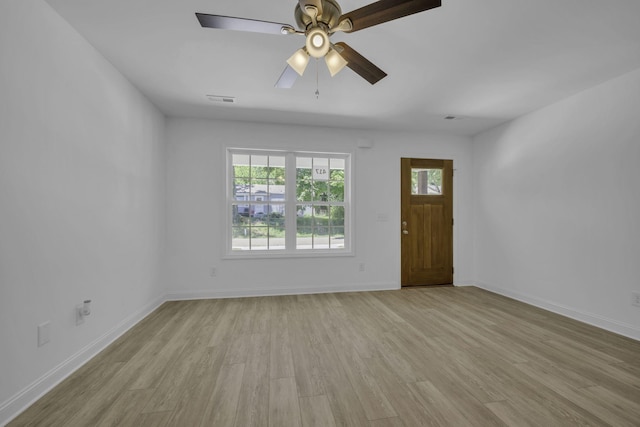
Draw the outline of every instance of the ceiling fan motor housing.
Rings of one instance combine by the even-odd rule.
[[[317,18],[318,24],[323,23],[330,29],[337,25],[342,14],[339,4],[334,0],[322,0],[322,15]],[[313,19],[301,9],[300,4],[296,4],[294,14],[296,22],[299,28],[306,31],[313,26]]]
[[[317,27],[310,29],[307,33],[306,38],[306,42],[305,46],[307,51],[312,57],[317,58],[321,58],[325,56],[328,52],[330,48],[331,44],[329,40],[329,36],[327,32],[321,28]]]

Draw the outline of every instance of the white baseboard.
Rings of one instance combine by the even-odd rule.
[[[598,315],[581,311],[549,301],[483,283],[475,283],[476,287],[498,294],[547,310],[552,312],[608,331],[636,340],[640,341],[640,329],[636,326],[624,323]]]
[[[4,402],[0,403],[0,426],[4,426],[96,355],[139,322],[166,301],[173,300],[205,299],[306,294],[367,291],[390,290],[399,289],[399,285],[395,283],[362,283],[358,284],[329,286],[306,288],[238,289],[240,290],[171,292],[157,298],[121,322],[115,327],[65,360],[11,398]]]
[[[62,362],[7,401],[0,403],[0,425],[4,426],[48,392],[91,359],[161,305],[166,300],[164,296],[160,296],[139,310],[122,321],[115,327]]]
[[[456,281],[453,286],[458,287],[471,287],[476,285],[471,281],[459,281],[461,282]]]
[[[270,288],[234,289],[217,291],[213,290],[189,291],[170,291],[166,296],[167,301],[187,300],[198,299],[207,299],[251,297],[274,296],[329,293],[355,292],[370,291],[395,290],[400,288],[398,283],[381,283],[364,283],[330,286],[315,287],[295,288]]]

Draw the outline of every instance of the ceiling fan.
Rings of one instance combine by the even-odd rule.
[[[291,25],[258,20],[200,13],[196,15],[202,27],[285,35],[295,34],[306,36],[306,45],[297,50],[287,61],[287,66],[275,86],[279,88],[292,88],[298,75],[302,76],[311,57],[324,59],[332,77],[347,66],[373,85],[386,76],[387,74],[344,42],[330,43],[330,36],[339,31],[349,33],[441,6],[441,0],[380,0],[343,15],[337,0],[299,0],[293,13],[299,30]]]

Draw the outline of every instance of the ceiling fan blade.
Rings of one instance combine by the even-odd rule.
[[[306,5],[313,6],[317,9],[317,17],[321,17],[323,10],[322,5],[322,1],[320,0],[299,0],[299,4],[302,11],[306,14],[306,10],[305,7]]]
[[[363,7],[342,15],[340,21],[348,19],[352,22],[352,29],[346,32],[352,32],[394,20],[403,17],[441,6],[441,0],[380,0]]]
[[[287,89],[292,88],[298,76],[298,74],[291,66],[287,65],[283,72],[278,80],[275,85],[276,88]]]
[[[211,28],[232,30],[254,32],[272,34],[287,34],[291,31],[283,31],[283,29],[293,29],[292,25],[257,20],[199,13],[195,13],[202,27]]]
[[[348,62],[347,66],[366,80],[373,85],[383,78],[387,76],[387,74],[353,49],[344,42],[339,42],[334,45],[338,47],[338,53]]]

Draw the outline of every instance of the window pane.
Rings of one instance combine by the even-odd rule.
[[[276,180],[267,180],[269,201],[285,201],[285,192],[286,188],[284,184],[278,184]]]
[[[314,181],[313,185],[314,201],[319,201],[326,202],[330,199],[328,195],[329,191],[328,182],[322,182]]]
[[[262,204],[255,203],[257,204],[252,205],[252,216],[254,220],[261,220],[265,222],[273,215],[277,216],[282,217],[284,216],[285,204],[270,204],[266,203]]]
[[[251,182],[250,193],[251,191],[251,200],[256,201],[265,201],[265,198],[268,194],[268,187],[266,179],[252,179]]]
[[[330,225],[333,227],[338,227],[336,226],[344,227],[344,207],[340,206],[335,206],[330,208]]]
[[[411,174],[412,182],[412,195],[443,195],[442,180],[442,169],[412,168]]]
[[[269,166],[272,168],[283,168],[285,167],[286,157],[284,156],[269,156],[268,163],[269,161]]]
[[[314,219],[313,212],[313,205],[296,205],[297,216],[296,243],[296,249],[313,249],[313,223]]]
[[[331,230],[330,240],[330,244],[331,248],[344,248],[344,227],[332,227]]]
[[[263,250],[268,249],[268,227],[259,227],[253,226],[250,233],[251,239],[251,250]]]
[[[233,205],[232,210],[232,226],[243,226],[249,223],[249,205],[244,205],[238,204],[240,205]]]
[[[344,201],[344,171],[345,163],[344,159],[339,159],[333,158],[329,160],[331,169],[330,173],[329,194],[329,201]]]
[[[268,211],[268,207],[267,205],[259,204],[253,204],[252,206],[251,204],[250,215],[252,224],[255,226],[256,221],[261,221],[262,219],[265,215],[265,211]]]
[[[236,251],[239,250],[250,250],[250,238],[249,234],[250,230],[249,227],[232,227],[232,250]]]
[[[268,163],[269,161],[269,166],[267,172],[267,177],[268,175],[270,185],[279,185],[284,187],[285,181],[285,157],[277,156],[269,156]]]
[[[316,233],[314,234],[313,243],[313,249],[329,249],[329,237],[328,233]]]
[[[285,235],[284,230],[280,230],[270,227],[269,230],[269,239],[268,244],[270,250],[285,250]]]
[[[330,245],[332,249],[344,248],[344,229],[345,231],[344,206],[332,206],[330,210]]]
[[[330,167],[332,171],[336,170],[340,170],[344,171],[345,167],[345,159],[339,158],[331,158],[330,161]]]
[[[263,223],[271,227],[284,227],[285,209],[285,205],[273,204],[266,204],[264,205],[256,205],[256,211],[253,217],[253,221]]]
[[[313,249],[312,240],[313,242],[313,236],[312,229],[309,227],[297,228],[296,239],[296,249]]]
[[[250,182],[251,182],[249,177],[236,177],[234,181],[234,184],[237,186],[245,187],[249,186]]]
[[[344,227],[332,227],[331,229],[331,233],[332,239],[343,239],[344,237]]]
[[[329,201],[335,201],[344,202],[344,181],[330,181],[329,184]]]
[[[312,176],[314,181],[329,181],[329,159],[325,158],[313,158]]]
[[[233,186],[233,198],[236,200],[249,200],[250,188],[250,182],[249,178],[235,178]]]
[[[312,205],[298,205],[296,209],[297,213],[297,224],[298,228],[303,227],[311,227],[313,224],[313,212]]]
[[[268,162],[269,156],[265,155],[251,155],[251,166],[254,167],[260,167],[265,168],[268,166]]]
[[[328,215],[316,215],[314,218],[314,224],[315,230],[317,234],[329,234],[329,219]]]
[[[284,168],[275,168],[270,170],[269,175],[269,180],[270,184],[275,185],[280,185],[284,186],[285,182],[285,172]]]
[[[233,167],[234,177],[249,177],[250,165],[250,156],[242,154],[234,154],[232,157],[232,161]]]
[[[312,158],[296,158],[296,196],[298,201],[311,201],[313,198],[313,183],[311,170],[312,162]]]
[[[311,169],[312,165],[312,158],[310,157],[296,157],[296,168],[301,169]]]

